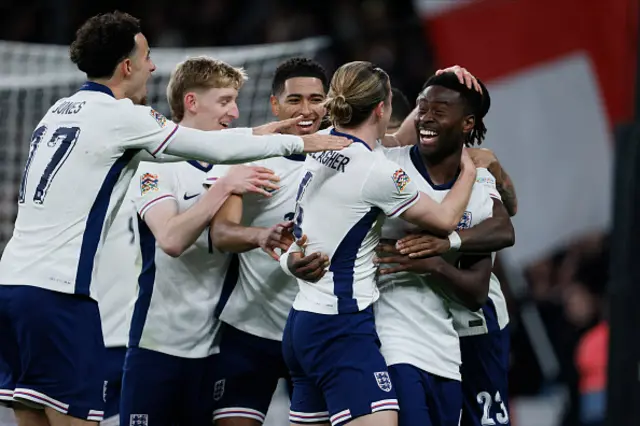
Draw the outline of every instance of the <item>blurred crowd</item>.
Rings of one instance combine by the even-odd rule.
[[[287,0],[245,0],[232,2],[204,0],[184,0],[180,2],[157,0],[153,2],[101,0],[92,1],[74,0],[4,0],[0,5],[0,39],[42,43],[68,44],[72,40],[74,31],[88,17],[100,12],[116,9],[128,12],[141,19],[144,31],[152,47],[213,46],[229,46],[280,42],[321,35],[329,36],[333,39],[332,47],[319,58],[330,72],[341,64],[355,58],[372,61],[390,73],[393,84],[402,89],[413,102],[423,82],[433,72],[420,21],[416,16],[411,0],[328,0],[320,2],[311,2]]]
[[[528,288],[525,300],[513,301],[515,315],[512,333],[512,364],[510,380],[510,391],[513,397],[544,393],[555,385],[565,385],[568,392],[561,426],[582,426],[601,425],[605,411],[608,343],[607,303],[606,292],[609,276],[610,241],[608,235],[601,233],[593,233],[570,243],[529,266],[525,272]],[[542,366],[538,363],[533,346],[536,342],[524,328],[521,306],[530,302],[537,309],[552,350],[552,356],[557,361],[558,373],[551,382],[544,375]]]

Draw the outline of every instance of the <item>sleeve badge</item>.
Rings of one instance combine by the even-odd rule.
[[[476,183],[481,184],[486,184],[495,186],[496,184],[496,182],[494,178],[487,176],[476,177]]]
[[[167,121],[166,117],[157,111],[152,108],[150,108],[150,114],[152,118],[156,121],[161,128],[165,127],[167,123]]]
[[[409,176],[406,174],[404,170],[400,169],[399,169],[394,172],[394,173],[392,178],[395,186],[399,192],[402,192],[406,187],[410,180]]]
[[[142,196],[150,192],[158,192],[158,177],[156,174],[146,173],[141,176],[140,181],[140,188]]]

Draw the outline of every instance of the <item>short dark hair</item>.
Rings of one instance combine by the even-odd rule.
[[[293,57],[283,62],[276,68],[272,83],[272,95],[277,96],[281,94],[284,90],[285,83],[288,79],[298,77],[309,77],[318,78],[322,83],[323,87],[326,91],[328,84],[328,79],[324,67],[314,60],[309,58],[301,57]]]
[[[402,122],[410,113],[412,109],[407,98],[401,90],[392,86],[392,109],[391,122]]]
[[[488,112],[490,107],[490,97],[487,89],[478,78],[478,82],[482,89],[482,94],[474,90],[459,82],[458,78],[453,72],[446,72],[439,75],[435,75],[429,78],[423,87],[423,91],[428,87],[436,85],[441,86],[459,92],[461,97],[465,103],[465,114],[470,114],[475,116],[475,125],[471,132],[467,135],[465,143],[467,145],[481,144],[485,137],[487,130],[484,124],[483,119]]]
[[[126,13],[116,11],[111,13],[100,14],[90,18],[77,30],[75,38],[70,47],[70,58],[73,63],[90,78],[110,78],[113,74],[118,63],[130,55],[135,49],[135,36],[142,31],[138,19]]]

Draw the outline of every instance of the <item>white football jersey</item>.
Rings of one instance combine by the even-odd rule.
[[[509,317],[506,300],[502,291],[500,282],[492,271],[490,278],[490,282],[488,300],[485,306],[481,309],[477,311],[472,311],[459,303],[452,297],[449,305],[449,309],[452,315],[454,326],[460,337],[470,336],[484,334],[494,331],[503,329],[509,324]],[[477,183],[483,184],[492,198],[501,201],[501,197],[496,187],[496,182],[494,177],[485,169],[479,169]],[[492,263],[495,259],[495,253],[492,253]]]
[[[281,340],[287,318],[298,290],[298,286],[295,279],[284,273],[279,264],[261,249],[257,248],[239,254],[239,270],[237,281],[228,299],[219,314],[219,318],[224,322],[252,335],[275,340]],[[305,159],[304,155],[273,158],[247,164],[269,168],[280,178],[279,189],[271,193],[271,198],[256,194],[243,195],[243,212],[241,225],[249,227],[263,227],[268,228],[280,222],[293,219],[296,196]],[[207,184],[212,184],[217,178],[226,174],[229,166],[215,166],[208,175]],[[224,285],[234,285],[229,279]]]
[[[375,306],[376,326],[382,344],[381,351],[389,365],[404,363],[410,364],[435,375],[459,381],[461,358],[458,337],[449,308],[448,298],[441,297],[443,285],[430,277],[407,272],[402,272],[391,275],[380,276],[378,282],[382,294]],[[440,203],[454,184],[434,185],[421,159],[417,145],[398,148],[385,149],[384,153],[391,160],[399,164],[409,175],[421,191]],[[492,215],[493,202],[490,191],[483,182],[489,173],[486,169],[478,169],[478,177],[469,202],[458,228],[467,228],[479,223]],[[419,228],[398,218],[387,222],[382,231],[382,238],[399,239]],[[460,255],[454,253],[446,256],[453,260]]]
[[[128,99],[116,100],[106,86],[90,82],[74,95],[59,100],[49,109],[32,134],[27,161],[19,190],[18,213],[13,234],[4,251],[0,263],[0,285],[29,285],[65,293],[88,295],[96,298],[91,284],[95,276],[95,267],[109,227],[121,203],[137,165],[134,156],[142,149],[156,155],[164,150],[178,127],[151,108],[135,105]]]
[[[355,142],[342,151],[330,151],[308,155],[304,165],[303,176],[297,192],[295,217],[296,235],[306,234],[308,238],[307,253],[320,252],[328,255],[331,263],[325,276],[315,284],[298,280],[300,289],[293,306],[296,310],[328,314],[352,313],[366,308],[376,301],[379,295],[375,280],[376,269],[373,262],[374,250],[380,239],[380,232],[384,217],[397,217],[418,201],[419,193],[416,186],[400,166],[387,159],[381,151],[373,151],[361,140],[332,130],[333,134],[344,135]]]
[[[208,227],[204,230],[195,243],[176,258],[169,256],[157,245],[148,226],[142,220],[139,224],[143,262],[143,270],[139,282],[139,292],[132,317],[129,346],[142,348],[185,358],[204,358],[218,351],[215,339],[220,324],[213,314],[219,299],[230,257],[215,250],[210,241]],[[148,211],[159,203],[168,202],[177,204],[180,214],[196,203],[205,190],[202,184],[211,166],[206,167],[194,160],[175,163],[157,163],[141,162],[136,177],[132,184],[137,192],[134,199],[138,213],[143,220]]]
[[[137,214],[132,198],[127,197],[118,211],[105,241],[97,268],[95,284],[99,298],[98,302],[100,311],[104,341],[107,348],[127,346],[131,314],[136,297],[138,286],[138,278],[142,268],[142,260],[140,250]]]

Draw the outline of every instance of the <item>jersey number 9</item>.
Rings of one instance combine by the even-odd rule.
[[[295,212],[287,213],[284,217],[285,220],[292,220],[294,223],[293,236],[297,239],[301,238],[303,234],[301,226],[302,224],[304,213],[303,209],[300,204],[306,190],[314,175],[309,171],[307,171],[301,181],[298,189],[296,197]]]

